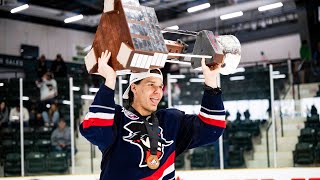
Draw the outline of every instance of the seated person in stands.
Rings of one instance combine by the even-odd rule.
[[[54,151],[63,151],[70,152],[71,150],[71,136],[70,129],[66,124],[65,120],[62,118],[61,117],[58,123],[58,127],[52,132],[51,138],[51,142],[52,148]]]
[[[54,100],[54,98],[58,95],[57,84],[56,80],[53,78],[53,74],[49,72],[48,72],[44,74],[41,81],[36,81],[36,84],[39,89],[40,87],[40,100],[42,105],[41,109],[42,108],[43,111],[43,107],[44,108],[46,104],[51,104]]]
[[[36,106],[38,106],[34,103],[32,103],[30,108],[29,111],[29,118],[30,116],[29,121],[29,126],[34,127],[38,127],[36,126],[35,126],[35,122],[37,117],[38,111]],[[40,114],[41,116],[41,113]],[[42,119],[42,116],[41,117]]]
[[[14,128],[18,128],[20,125],[20,111],[21,113],[20,105],[18,104],[16,104],[15,107],[14,107],[10,110],[9,119],[9,126]],[[27,108],[23,107],[22,112],[23,121],[24,127],[27,127],[29,124],[29,112]]]
[[[318,115],[316,107],[313,105],[312,104],[311,111],[311,116],[316,115]]]
[[[33,125],[35,126],[33,127],[43,127],[45,123],[44,124],[44,120],[41,113],[37,113],[36,116],[36,118]]]
[[[238,111],[236,115],[236,119],[235,119],[234,123],[237,124],[241,123],[241,113]]]
[[[244,113],[245,120],[244,121],[246,122],[250,122],[250,114],[249,110],[246,110]]]
[[[9,119],[9,109],[4,101],[2,101],[0,105],[0,128],[3,127],[7,127]]]
[[[32,119],[30,119],[30,126],[37,128],[39,127],[43,127],[45,123],[44,122],[43,117],[42,119],[42,114],[38,112],[34,115],[36,116]]]
[[[47,126],[55,126],[55,128],[58,124],[59,118],[60,120],[60,115],[58,107],[56,103],[52,103],[50,107],[47,111],[43,111],[42,113],[42,117],[44,121],[46,127]]]

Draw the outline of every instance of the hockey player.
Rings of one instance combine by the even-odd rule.
[[[221,90],[217,86],[216,78],[220,67],[210,67],[206,66],[202,58],[202,67],[205,80],[204,93],[200,111],[198,115],[190,115],[176,109],[162,109],[157,111],[157,106],[163,95],[163,77],[161,71],[157,69],[139,73],[132,73],[130,77],[129,88],[124,92],[123,99],[129,99],[130,106],[125,108],[115,104],[114,99],[114,92],[116,80],[116,72],[107,64],[112,53],[105,51],[98,60],[98,73],[105,78],[105,83],[101,85],[88,112],[80,126],[80,133],[89,141],[98,146],[103,154],[101,165],[101,170],[100,180],[151,180],[164,179],[162,180],[174,179],[175,175],[174,161],[177,156],[186,150],[215,142],[223,132],[226,126],[225,119],[225,112],[223,104]]]

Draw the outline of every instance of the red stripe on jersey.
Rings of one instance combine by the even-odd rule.
[[[108,119],[92,118],[87,119],[89,120],[84,120],[83,123],[83,128],[88,128],[94,126],[111,126],[113,125],[114,119]]]
[[[202,116],[199,114],[198,116],[203,122],[207,124],[216,126],[224,128],[226,128],[226,122],[222,120],[218,120],[207,118],[203,116]]]
[[[164,171],[174,163],[175,155],[175,151],[174,151],[163,164],[155,173],[150,176],[147,177],[140,180],[157,180],[163,175]]]

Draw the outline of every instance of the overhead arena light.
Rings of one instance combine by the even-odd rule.
[[[242,11],[238,11],[238,12],[231,13],[223,15],[220,16],[221,21],[222,20],[225,20],[233,18],[242,16],[243,14],[243,12]]]
[[[169,82],[172,83],[177,83],[179,81],[176,79],[170,79]]]
[[[245,76],[232,76],[234,77],[230,77],[230,81],[238,81],[246,79],[245,78]]]
[[[0,83],[0,87],[4,86],[4,83]]]
[[[28,4],[25,4],[18,7],[14,8],[9,12],[13,13],[16,13],[26,9],[30,7],[29,6]]]
[[[77,21],[83,19],[83,15],[81,14],[79,15],[78,15],[71,17],[65,19],[64,21],[65,23],[69,23]]]
[[[205,9],[209,8],[211,6],[210,3],[206,3],[192,7],[188,8],[187,11],[187,12],[191,13]]]
[[[284,74],[279,74],[277,75],[273,75],[273,79],[282,79],[286,78],[286,75]]]
[[[93,92],[94,93],[98,92],[99,88],[89,88],[89,92]]]
[[[184,79],[185,77],[185,75],[170,75],[170,78],[175,79]]]
[[[192,78],[188,81],[190,82],[197,83],[201,83],[205,82],[205,79],[199,78]]]
[[[269,10],[281,7],[283,6],[283,3],[281,2],[277,2],[279,3],[275,3],[263,6],[258,7],[258,11],[260,11],[260,12]]]
[[[94,97],[96,96],[90,95],[81,95],[81,99],[88,100],[94,100]]]
[[[29,101],[29,97],[25,96],[24,96],[21,98],[25,101]]]
[[[280,73],[280,71],[273,71],[272,74],[275,75],[279,75]]]
[[[80,87],[74,86],[73,87],[73,91],[80,91]]]
[[[240,67],[236,69],[234,73],[243,72],[245,72],[245,68],[241,67]]]

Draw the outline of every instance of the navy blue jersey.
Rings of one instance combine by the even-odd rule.
[[[215,95],[211,94],[207,91],[204,92],[200,111],[198,115],[190,115],[176,109],[170,108],[156,111],[156,115],[159,119],[158,142],[157,155],[160,161],[159,169],[153,170],[146,165],[146,159],[150,154],[150,146],[149,137],[145,126],[143,122],[143,117],[139,117],[138,113],[132,112],[114,103],[114,90],[102,85],[97,93],[91,106],[80,127],[80,132],[87,140],[96,145],[104,154],[102,162],[100,180],[156,180],[160,179],[165,180],[174,179],[175,175],[174,161],[176,156],[189,149],[215,142],[223,132],[226,126],[225,119],[225,112],[221,95]]]

